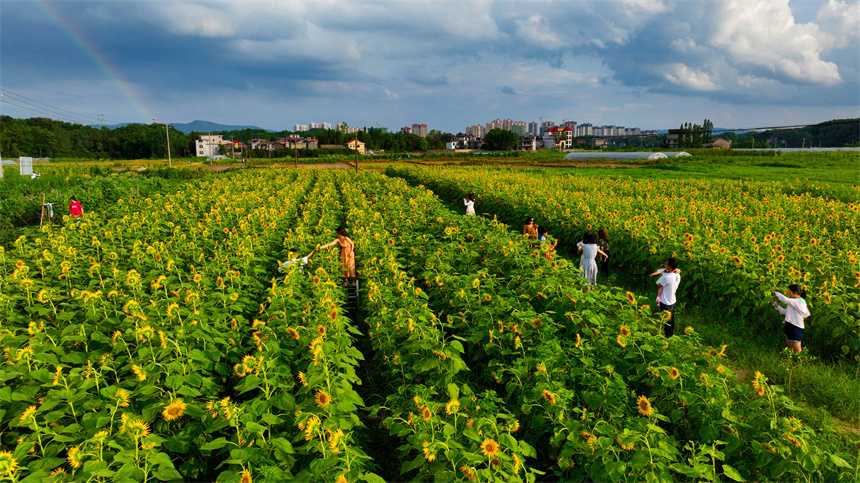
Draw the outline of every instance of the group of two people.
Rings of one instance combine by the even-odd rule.
[[[344,227],[338,227],[335,231],[336,237],[333,241],[314,249],[305,257],[299,257],[296,249],[292,248],[288,249],[288,260],[279,264],[278,271],[282,272],[288,267],[293,264],[298,264],[299,268],[303,271],[305,266],[309,263],[310,258],[319,250],[323,250],[338,245],[340,250],[341,274],[347,283],[355,280],[356,276],[355,249],[355,245],[346,231]]]

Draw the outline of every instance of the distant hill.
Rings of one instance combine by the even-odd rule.
[[[195,131],[199,133],[229,131],[236,131],[248,129],[257,130],[264,132],[272,132],[274,131],[254,126],[226,125],[207,121],[197,120],[188,123],[170,123],[170,126],[186,134]],[[109,129],[114,129],[126,126],[133,123],[123,123],[112,125],[103,125]],[[100,127],[97,125],[90,125],[90,127]]]
[[[236,131],[248,129],[257,130],[264,132],[273,132],[270,130],[264,129],[257,126],[239,125],[225,125],[207,121],[196,120],[189,123],[177,123],[171,124],[172,127],[187,134],[193,131],[200,133],[212,131],[216,132],[225,131]]]

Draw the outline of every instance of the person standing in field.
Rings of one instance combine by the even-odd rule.
[[[679,285],[681,277],[678,268],[679,261],[675,257],[670,257],[664,261],[664,268],[656,271],[648,276],[662,275],[657,282],[658,290],[656,300],[661,312],[669,312],[669,316],[664,325],[664,335],[669,338],[674,334],[675,320],[674,311],[677,303],[676,296],[676,291]]]
[[[785,316],[783,323],[784,325],[783,330],[787,343],[787,347],[795,353],[799,353],[802,351],[801,342],[805,326],[804,319],[810,315],[807,304],[805,300],[806,292],[797,285],[793,284],[788,286],[788,297],[774,290],[773,294],[774,298],[772,304],[779,312]],[[779,305],[778,301],[785,303],[786,307],[784,308]]]
[[[609,250],[609,243],[607,238],[605,229],[602,229],[597,232],[597,243],[600,248],[603,252],[608,254]],[[608,257],[602,260],[600,266],[600,270],[604,272],[608,277],[609,271]]]
[[[597,244],[597,237],[592,233],[588,232],[583,235],[583,240],[577,244],[578,250],[582,252],[580,263],[580,267],[583,271],[582,277],[586,279],[588,284],[592,287],[597,285],[597,280],[598,267],[595,259],[598,254],[603,256],[605,261],[609,257]]]
[[[81,203],[76,200],[75,196],[71,196],[69,205],[69,209],[70,217],[75,218],[82,218],[83,212]]]
[[[533,217],[527,217],[523,226],[523,235],[527,235],[530,240],[536,240],[538,237],[538,225],[536,225]]]
[[[355,253],[354,244],[347,232],[343,227],[336,228],[336,239],[325,245],[320,247],[320,250],[329,248],[335,245],[339,245],[341,250],[340,255],[342,276],[349,282],[353,281],[356,276]]]
[[[474,204],[475,206],[475,201],[474,194],[470,193],[467,198],[462,199],[466,208],[466,215],[470,215],[474,216],[476,214]]]

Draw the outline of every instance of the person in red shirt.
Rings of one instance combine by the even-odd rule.
[[[70,216],[76,218],[81,218],[83,214],[82,206],[80,202],[79,203],[73,195],[70,199],[69,208]]]

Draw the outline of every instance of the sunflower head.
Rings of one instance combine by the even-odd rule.
[[[183,402],[182,398],[176,400],[169,403],[165,408],[162,413],[163,417],[168,421],[172,421],[177,419],[183,416],[184,412],[187,408],[187,404]]]
[[[647,417],[652,415],[653,411],[652,407],[649,400],[646,396],[642,395],[637,400],[637,404],[639,413]]]
[[[8,451],[2,451],[0,454],[0,476],[12,479],[12,477],[19,465],[16,459],[13,457],[12,452]]]
[[[481,444],[482,453],[486,456],[493,458],[499,453],[500,448],[498,443],[493,439],[485,439]]]
[[[331,401],[331,396],[324,391],[321,390],[316,393],[315,398],[316,403],[320,408],[324,408],[328,406]]]
[[[680,373],[678,369],[674,367],[671,367],[669,370],[669,376],[673,379],[677,379],[680,375]]]

